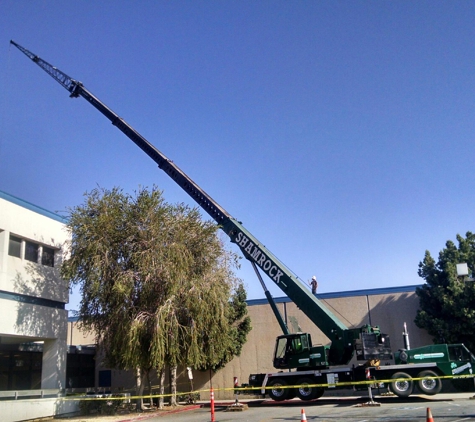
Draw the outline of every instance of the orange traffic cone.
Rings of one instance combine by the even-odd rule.
[[[434,422],[430,408],[427,408],[427,415],[426,422]]]
[[[307,422],[306,413],[305,415],[305,410],[303,409],[301,409],[301,422]]]

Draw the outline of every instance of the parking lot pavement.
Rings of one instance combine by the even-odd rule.
[[[397,412],[399,420],[411,420],[412,415],[422,413],[429,407],[434,409],[434,413],[446,414],[450,417],[452,413],[456,419],[443,419],[447,421],[456,420],[459,415],[466,421],[475,421],[475,415],[470,415],[468,410],[475,408],[475,400],[474,393],[450,393],[433,396],[419,395],[404,399],[393,396],[374,396],[374,401],[382,405],[378,409],[362,408],[368,400],[367,396],[325,396],[317,400],[306,402],[296,399],[280,402],[267,399],[239,400],[239,402],[248,406],[249,411],[237,412],[228,412],[228,408],[236,402],[233,400],[215,401],[216,421],[249,420],[257,421],[298,420],[300,409],[307,408],[307,420],[317,419],[321,421],[328,419],[333,421],[344,420],[351,414],[351,419],[357,415],[365,420],[363,415],[372,415],[371,420],[376,421],[380,417],[386,421],[390,420],[391,413]],[[209,420],[210,410],[210,403],[202,401],[194,405],[185,405],[157,410],[110,416],[96,415],[55,418],[54,421],[75,422],[117,422],[162,421],[171,420],[176,421]],[[459,411],[460,415],[454,413],[453,409]],[[357,406],[360,410],[354,411]]]
[[[427,409],[431,409],[435,421],[454,422],[475,422],[475,400],[470,400],[473,394],[446,394],[435,396],[412,396],[406,399],[388,396],[375,397],[375,402],[380,402],[380,406],[360,406],[368,401],[368,397],[326,397],[313,401],[306,401],[294,400],[286,402],[275,402],[269,400],[249,403],[248,410],[241,412],[229,412],[227,408],[221,405],[216,408],[215,419],[218,422],[279,422],[300,421],[302,410],[306,415],[306,420],[322,422],[420,422],[426,420]],[[147,422],[202,422],[210,420],[210,408],[208,406],[193,411],[168,415],[158,418],[152,418]]]

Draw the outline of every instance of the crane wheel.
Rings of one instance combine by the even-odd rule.
[[[287,387],[288,385],[284,379],[280,378],[273,379],[267,384],[270,388],[267,390],[270,397],[272,399],[275,401],[283,401],[291,398],[291,389]]]
[[[408,397],[412,394],[414,387],[414,383],[411,378],[407,373],[403,372],[395,372],[390,378],[398,381],[392,381],[389,385],[390,390],[396,395],[403,398]]]
[[[442,388],[442,383],[441,379],[437,379],[438,375],[433,371],[429,370],[425,370],[420,372],[417,376],[417,378],[424,378],[419,380],[417,384],[419,390],[424,394],[431,395],[439,394]]]
[[[299,386],[296,393],[298,398],[302,400],[307,401],[317,399],[321,397],[325,389],[313,386],[311,387],[308,385],[316,384],[316,382],[310,378],[303,378],[299,379],[297,383]]]

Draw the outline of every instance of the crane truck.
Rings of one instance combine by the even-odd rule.
[[[327,388],[343,388],[366,383],[369,377],[374,383],[386,383],[397,396],[406,397],[413,393],[415,386],[421,393],[436,394],[442,389],[441,377],[451,378],[455,376],[471,375],[475,361],[475,357],[463,344],[443,345],[431,345],[392,353],[389,336],[381,332],[379,326],[365,325],[359,328],[347,328],[286,266],[235,218],[233,217],[175,164],[120,117],[97,98],[80,82],[74,79],[12,40],[11,43],[66,89],[72,98],[82,97],[92,105],[141,149],[203,209],[219,226],[252,265],[283,333],[277,337],[273,357],[274,373],[249,374],[249,386],[260,388],[263,394],[267,392],[273,400],[279,401],[295,397],[305,400],[311,400],[321,397]],[[300,309],[331,342],[326,345],[313,345],[310,333],[291,333],[281,315],[261,276],[261,272],[267,275]],[[349,366],[350,361],[355,356],[360,364]]]

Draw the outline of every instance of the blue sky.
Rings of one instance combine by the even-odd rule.
[[[447,240],[474,230],[473,159],[475,152],[475,2],[465,1],[69,1],[0,1],[0,189],[60,214],[83,201],[83,194],[98,186],[109,188],[119,186],[129,193],[141,186],[162,188],[168,201],[195,204],[152,161],[83,99],[68,99],[68,92],[8,43],[11,38],[76,79],[122,117],[179,166],[303,280],[318,276],[320,292],[326,292],[420,284],[417,268],[427,249],[436,257]],[[246,283],[249,298],[265,297],[250,265],[244,259],[239,274]],[[274,297],[283,295],[269,280],[268,284]]]

